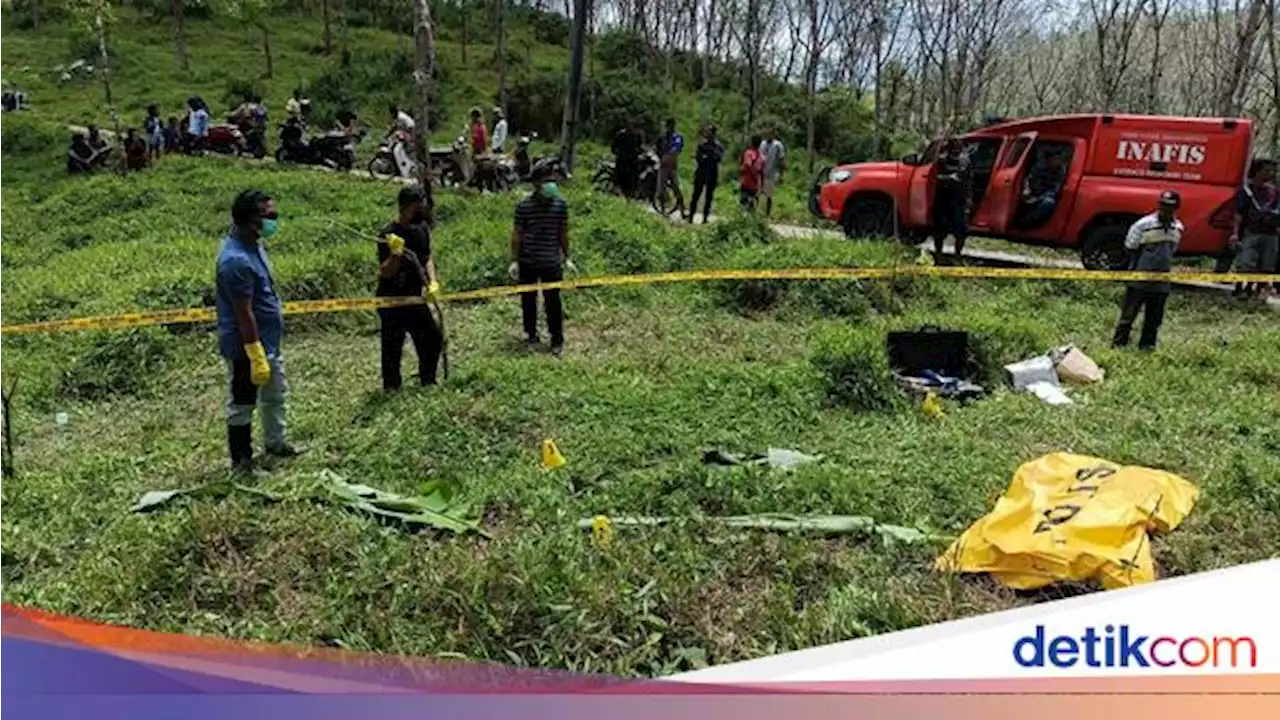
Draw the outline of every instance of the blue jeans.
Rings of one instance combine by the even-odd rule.
[[[226,419],[228,426],[250,427],[255,407],[261,409],[265,444],[269,450],[284,446],[287,427],[285,408],[285,401],[288,390],[282,355],[278,350],[275,354],[268,355],[268,361],[271,367],[271,377],[267,384],[261,387],[253,386],[250,377],[250,366],[248,358],[242,355],[233,360],[227,360],[230,381],[229,395],[226,407]]]

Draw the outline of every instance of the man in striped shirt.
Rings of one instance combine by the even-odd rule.
[[[1157,211],[1141,218],[1130,227],[1124,242],[1125,247],[1130,253],[1129,270],[1136,272],[1169,273],[1184,229],[1183,225],[1175,216],[1181,199],[1177,192],[1169,190],[1161,193]],[[1124,347],[1129,344],[1132,327],[1141,309],[1144,315],[1139,348],[1145,350],[1155,350],[1159,329],[1163,321],[1165,305],[1172,288],[1169,282],[1131,282],[1126,288],[1120,318],[1113,337],[1113,347]]]
[[[509,269],[512,278],[522,284],[562,281],[564,268],[576,273],[576,268],[569,258],[568,221],[568,207],[554,181],[554,167],[544,160],[536,163],[531,171],[533,192],[516,205],[511,245],[511,263]],[[542,290],[552,352],[557,358],[563,355],[563,311],[559,289]],[[528,344],[539,344],[537,320],[537,291],[521,293],[523,325]]]

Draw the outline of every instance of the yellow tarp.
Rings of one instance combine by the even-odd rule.
[[[1173,473],[1141,467],[1121,466],[1102,459],[1065,453],[1053,453],[1019,466],[1007,490],[990,513],[977,521],[935,562],[938,570],[956,572],[986,572],[1015,589],[1035,589],[1058,581],[1099,579],[1106,589],[1150,582],[1155,576],[1148,535],[1149,530],[1166,532],[1177,527],[1194,506],[1200,490]]]

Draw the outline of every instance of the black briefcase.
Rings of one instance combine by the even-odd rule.
[[[895,331],[888,334],[887,349],[891,367],[900,374],[917,376],[927,370],[951,377],[962,377],[968,359],[968,333],[961,331],[943,330],[935,326],[926,326],[914,331]]]

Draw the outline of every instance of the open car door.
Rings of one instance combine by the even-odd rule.
[[[1033,155],[1031,149],[1038,133],[1030,132],[1017,135],[1007,149],[992,177],[989,191],[985,202],[984,223],[994,235],[1007,232],[1018,209],[1029,160]]]
[[[908,185],[908,195],[906,217],[907,227],[923,228],[931,225],[931,213],[936,160],[940,143],[935,140],[920,156],[920,164],[908,168],[911,175]]]

